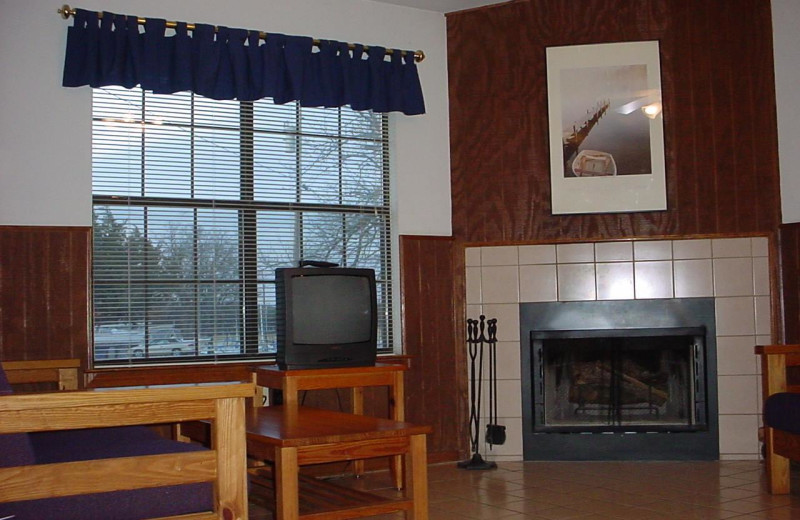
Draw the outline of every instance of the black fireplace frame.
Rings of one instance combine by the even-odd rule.
[[[523,460],[719,460],[718,408],[717,403],[715,298],[681,298],[679,299],[520,303],[521,370],[523,419]],[[534,415],[536,411],[535,379],[533,375],[534,342],[533,333],[540,337],[575,334],[582,335],[607,334],[611,331],[643,334],[645,329],[650,330],[696,331],[700,329],[705,330],[705,345],[699,361],[705,374],[704,393],[695,400],[704,408],[696,413],[705,419],[703,427],[680,429],[632,428],[621,431],[551,432],[534,430]]]

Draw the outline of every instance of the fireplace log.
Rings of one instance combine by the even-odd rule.
[[[579,404],[600,404],[607,405],[611,404],[609,391],[612,378],[612,369],[608,366],[599,362],[574,363],[572,374],[572,382],[569,393],[569,398],[571,402]],[[622,381],[622,404],[648,404],[660,406],[667,402],[669,398],[669,393],[628,374],[620,374]]]
[[[669,399],[669,394],[666,392],[655,387],[627,374],[623,373],[621,375],[623,380],[638,388],[646,390],[654,396],[658,396],[662,401],[656,404],[662,404]],[[611,369],[601,363],[600,368],[610,373]]]

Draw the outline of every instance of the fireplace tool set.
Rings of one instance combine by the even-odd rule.
[[[497,424],[497,368],[496,347],[497,319],[490,319],[485,322],[485,316],[481,315],[479,320],[467,319],[467,342],[469,350],[470,366],[470,415],[469,420],[470,430],[471,458],[458,463],[458,467],[469,470],[480,470],[497,468],[496,463],[485,461],[479,452],[480,440],[481,404],[483,377],[483,369],[484,349],[488,347],[488,403],[489,414],[485,437],[485,441],[491,449],[493,445],[502,445],[506,439],[505,426]]]

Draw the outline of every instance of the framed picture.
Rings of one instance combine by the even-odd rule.
[[[552,214],[656,211],[666,209],[666,192],[659,48],[658,41],[645,41],[557,47],[546,48],[552,202]]]

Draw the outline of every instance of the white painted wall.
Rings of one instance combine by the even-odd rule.
[[[782,219],[784,223],[800,222],[800,147],[796,145],[800,139],[800,83],[800,47],[797,30],[800,25],[800,0],[772,0],[774,52],[779,142],[779,152],[781,181]]]
[[[406,49],[423,49],[427,58],[418,66],[428,111],[424,116],[394,116],[393,152],[397,221],[396,231],[402,234],[451,235],[449,141],[445,20],[443,14],[364,0],[147,0],[80,0],[74,7],[191,22],[198,22]],[[90,88],[61,88],[61,81],[67,27],[73,23],[62,20],[55,11],[62,3],[43,0],[0,0],[0,185],[0,225],[91,225],[91,183]]]

